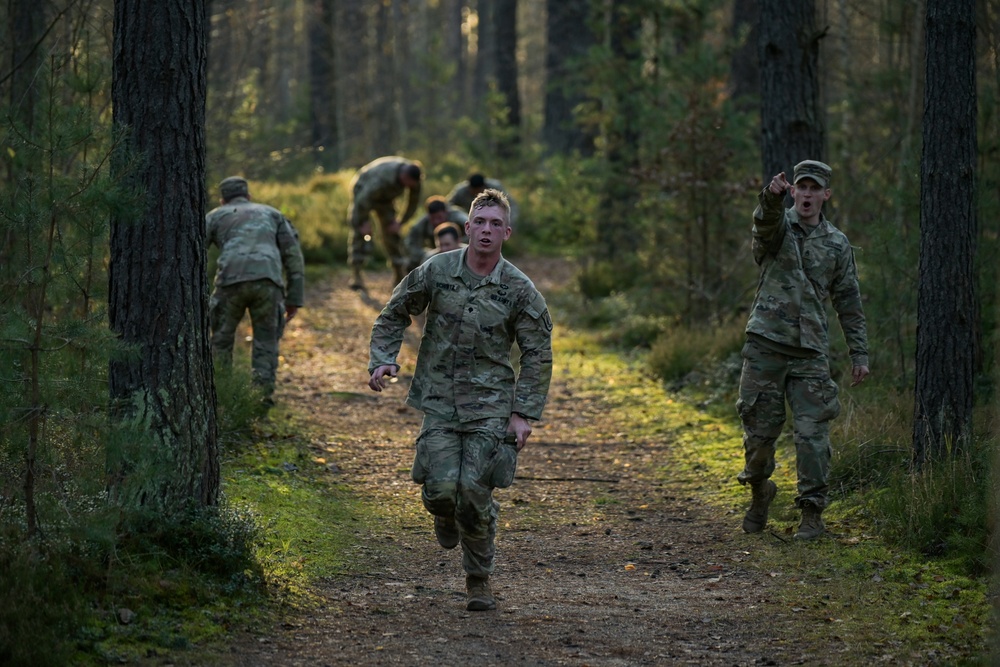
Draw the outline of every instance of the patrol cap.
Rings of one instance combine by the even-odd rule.
[[[810,178],[816,181],[821,187],[825,188],[829,187],[832,174],[832,170],[830,166],[822,162],[811,160],[806,160],[795,165],[793,175],[793,184],[797,184],[802,178]]]
[[[243,177],[235,176],[224,178],[220,183],[220,194],[225,201],[238,196],[248,196],[248,183]]]

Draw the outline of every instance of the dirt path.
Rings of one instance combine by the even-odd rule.
[[[273,629],[273,633],[239,649],[238,664],[311,665],[677,665],[837,664],[835,657],[804,653],[785,638],[793,636],[789,615],[775,616],[767,603],[767,578],[740,565],[748,556],[735,541],[736,518],[721,522],[700,510],[697,500],[680,497],[653,477],[671,444],[667,441],[635,442],[622,425],[611,422],[599,431],[614,435],[583,441],[581,426],[610,418],[597,400],[578,396],[564,369],[556,368],[545,418],[522,454],[515,485],[496,494],[502,505],[494,586],[500,603],[497,612],[466,612],[460,550],[444,551],[434,541],[430,518],[420,508],[419,488],[409,481],[408,470],[421,415],[403,405],[407,376],[380,396],[366,390],[367,344],[371,323],[389,293],[387,275],[373,276],[367,296],[346,290],[343,278],[311,287],[308,308],[284,341],[281,400],[300,404],[308,418],[328,434],[325,456],[339,467],[344,482],[356,493],[385,505],[385,522],[360,529],[363,571],[327,580],[317,592],[326,601],[317,612]],[[566,278],[566,268],[548,261],[519,263],[544,292],[550,283]],[[404,370],[413,368],[416,337],[409,338],[400,359]]]

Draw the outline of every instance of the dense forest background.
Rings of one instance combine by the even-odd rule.
[[[171,375],[171,358],[149,361],[163,340],[176,340],[187,359],[206,358],[204,245],[195,232],[221,178],[240,173],[252,181],[256,199],[280,207],[299,228],[308,263],[338,265],[346,260],[348,184],[357,167],[386,154],[420,159],[427,172],[424,195],[443,194],[474,170],[501,180],[520,203],[521,217],[510,251],[568,255],[579,267],[573,288],[581,317],[629,354],[644,354],[660,379],[726,403],[735,386],[742,329],[756,283],[749,230],[756,194],[773,175],[808,157],[832,164],[834,195],[825,212],[855,245],[868,320],[873,387],[862,404],[849,404],[837,437],[845,444],[833,471],[842,492],[880,490],[921,468],[920,441],[934,439],[932,450],[962,456],[939,485],[890,494],[901,507],[887,531],[932,555],[961,551],[975,573],[987,570],[993,436],[1000,215],[1000,2],[928,0],[211,0],[147,19],[126,0],[11,0],[0,7],[0,570],[25,600],[45,600],[38,561],[70,563],[66,577],[101,576],[102,553],[178,548],[156,513],[181,496],[194,501],[194,512],[169,518],[226,538],[197,554],[207,566],[253,571],[243,516],[197,513],[219,503],[217,437],[247,415],[216,409],[213,382],[236,392],[231,378]],[[961,366],[964,377],[935,391],[966,396],[975,413],[958,417],[959,431],[917,435],[929,380],[920,372],[934,353],[944,369]],[[941,17],[969,29],[970,64],[951,58],[956,74],[929,65],[944,49],[927,48]],[[934,100],[969,109],[975,128],[933,149],[934,129],[953,116]],[[154,291],[180,282],[186,322],[160,323]],[[971,332],[974,340],[937,346],[917,340],[932,325]],[[936,291],[961,309],[919,313],[921,296]],[[922,242],[949,249],[952,236],[962,245],[934,271]],[[831,337],[837,379],[850,365],[839,332]],[[161,482],[186,460],[191,476],[178,489]],[[147,320],[163,326],[158,339],[129,338]],[[176,385],[137,389],[156,370]],[[36,622],[20,607],[6,614],[12,624]],[[159,228],[125,223],[160,214]],[[55,606],[40,602],[31,613],[60,615]],[[180,456],[176,424],[190,424]],[[177,386],[189,400],[172,402]],[[144,308],[129,297],[146,293]]]

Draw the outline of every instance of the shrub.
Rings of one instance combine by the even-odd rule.
[[[277,208],[290,219],[298,232],[304,255],[307,263],[323,263],[346,262],[349,228],[347,224],[347,212],[350,202],[350,182],[355,170],[345,170],[332,174],[317,175],[302,183],[251,182],[250,190],[255,200]]]
[[[745,338],[743,323],[734,321],[727,325],[709,329],[694,329],[686,327],[678,327],[663,333],[654,343],[650,351],[648,363],[655,374],[665,381],[673,382],[682,380],[696,369],[716,364],[724,360],[741,349]]]
[[[887,538],[929,556],[947,556],[959,559],[971,574],[984,574],[993,565],[989,547],[990,521],[993,513],[991,476],[993,449],[989,442],[977,440],[968,449],[955,457],[932,463],[919,472],[899,472],[888,486],[871,495],[870,505],[882,532]]]
[[[223,504],[219,506],[200,507],[193,505],[172,516],[154,515],[140,512],[128,518],[125,523],[121,542],[124,553],[140,555],[143,561],[152,562],[159,560],[185,566],[191,570],[211,576],[224,583],[259,585],[263,583],[263,572],[256,558],[257,549],[263,542],[262,529],[254,513],[247,508]]]
[[[80,594],[64,564],[64,559],[57,553],[52,553],[35,542],[22,540],[17,535],[6,535],[0,541],[0,590],[4,591],[4,600],[0,607],[0,664],[14,666],[20,665],[33,667],[58,666],[69,664],[73,646],[66,638],[73,636],[81,624],[85,608]]]

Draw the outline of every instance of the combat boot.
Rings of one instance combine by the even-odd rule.
[[[496,609],[496,600],[492,592],[489,580],[489,576],[479,576],[470,574],[466,576],[467,598],[467,611],[484,611]]]
[[[752,499],[751,505],[743,520],[742,529],[747,533],[756,533],[762,531],[767,523],[769,506],[776,494],[776,484],[770,480],[765,480],[751,485]]]
[[[349,283],[350,289],[357,290],[364,290],[365,288],[361,266],[359,265],[352,265],[352,277]]]
[[[810,502],[802,504],[802,516],[800,524],[797,531],[793,537],[797,540],[812,540],[824,534],[825,530],[825,526],[821,517],[822,510]]]
[[[452,549],[457,546],[460,540],[460,535],[455,522],[454,518],[446,517],[434,516],[434,530],[437,541],[444,549]]]

